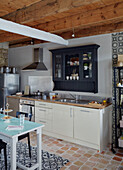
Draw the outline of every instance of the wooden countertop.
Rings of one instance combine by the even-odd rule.
[[[82,107],[90,108],[99,109],[103,109],[109,106],[110,105],[112,104],[110,103],[103,105],[99,106],[101,105],[98,106],[98,104],[96,105],[91,104],[93,105],[90,104],[82,104],[74,103],[62,102],[54,100],[46,99],[48,100],[38,99],[29,98],[25,96],[18,96],[15,95],[11,96],[7,96],[8,98],[23,99],[31,100],[38,101],[46,102],[50,103],[54,103],[68,105]]]

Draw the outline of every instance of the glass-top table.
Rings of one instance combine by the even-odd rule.
[[[18,140],[18,136],[20,136],[29,132],[36,131],[37,133],[37,164],[30,168],[24,167],[23,165],[19,164],[17,164],[20,168],[24,169],[28,169],[32,170],[38,168],[40,170],[41,168],[41,149],[42,141],[41,137],[42,131],[42,127],[44,127],[44,125],[33,122],[26,120],[24,122],[24,126],[22,130],[7,130],[7,127],[10,125],[20,125],[20,120],[19,118],[11,117],[11,119],[3,120],[3,117],[7,115],[1,114],[0,115],[0,138],[8,143],[10,143],[11,149],[11,168],[12,170],[16,170],[16,158],[15,159],[16,151],[16,144]]]

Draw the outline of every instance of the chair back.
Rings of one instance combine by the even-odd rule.
[[[17,111],[16,114],[16,118],[18,118],[20,114],[24,114],[26,116],[24,117],[29,117],[29,121],[31,121],[32,117],[32,114],[30,112],[29,114],[24,112],[21,112]]]

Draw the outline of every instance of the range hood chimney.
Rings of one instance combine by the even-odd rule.
[[[43,48],[34,48],[34,62],[31,64],[22,69],[23,70],[40,70],[38,71],[43,70],[48,70],[43,62]]]

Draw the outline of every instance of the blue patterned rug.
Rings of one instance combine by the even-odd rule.
[[[18,142],[17,145],[17,154],[16,159],[17,157],[17,162],[22,163],[20,164],[27,166],[25,167],[30,167],[34,165],[37,161],[37,147],[31,147],[31,152],[32,156],[31,161],[29,155],[29,150],[27,144],[20,142]],[[49,153],[46,151],[42,151],[42,170],[58,170],[70,161],[66,159],[64,159],[61,157],[54,154]],[[5,169],[4,162],[4,157],[3,152],[1,152],[0,159],[0,170],[4,170]],[[10,157],[10,146],[7,146],[7,156],[8,154],[7,158],[9,161]],[[8,166],[7,170],[8,170],[12,169],[10,167],[10,163],[8,160],[7,166]]]

